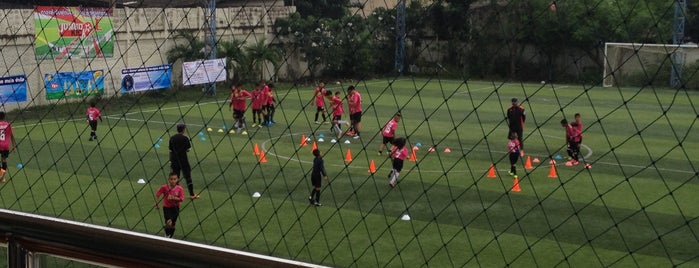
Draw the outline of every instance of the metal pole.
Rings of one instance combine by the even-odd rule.
[[[674,22],[673,33],[673,44],[678,45],[682,44],[684,37],[685,30],[686,6],[686,0],[675,0],[674,4],[675,6]],[[684,52],[680,50],[679,46],[677,46],[671,56],[671,67],[672,65],[671,74],[671,79],[670,83],[673,88],[678,88],[682,87],[682,70],[684,63],[685,57]]]
[[[405,18],[406,0],[399,0],[396,9],[397,14],[396,19],[396,39],[395,62],[395,67],[399,74],[399,75],[403,75],[404,68],[405,62],[405,47],[406,31]]]
[[[208,3],[207,15],[208,23],[206,41],[207,54],[209,55],[208,59],[216,59],[216,5],[216,0],[209,0]],[[216,86],[215,82],[207,84],[207,93],[213,96],[217,95],[216,94]]]

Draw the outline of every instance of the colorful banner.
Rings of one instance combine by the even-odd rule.
[[[112,57],[114,49],[112,17],[113,10],[109,8],[69,7],[45,6],[35,6],[35,53],[36,59],[46,59]]]
[[[104,93],[104,77],[102,69],[97,71],[69,72],[57,73],[49,74],[45,74],[46,99],[77,98],[92,95],[99,95]]]
[[[170,88],[172,83],[171,81],[172,73],[172,64],[167,64],[165,65],[149,66],[134,68],[126,68],[121,70],[121,93],[130,93],[149,90]]]
[[[0,77],[0,103],[4,104],[8,103],[12,103],[25,102],[27,99],[27,80],[25,75],[15,75],[17,76]]]
[[[184,62],[182,65],[183,81],[183,85],[190,85],[203,84],[217,82],[226,80],[226,63],[224,58],[219,59],[203,60],[188,62]]]

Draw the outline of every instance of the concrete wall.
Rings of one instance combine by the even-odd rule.
[[[167,64],[166,53],[175,44],[174,33],[179,30],[188,30],[198,33],[203,39],[205,26],[205,10],[201,8],[181,8],[173,9],[147,8],[141,9],[125,8],[114,10],[112,21],[115,33],[114,56],[110,58],[60,59],[36,60],[34,53],[34,14],[32,9],[0,9],[0,76],[26,74],[28,79],[28,101],[24,103],[5,105],[4,110],[8,110],[55,102],[80,101],[76,99],[66,100],[46,100],[43,77],[45,73],[64,72],[77,72],[87,70],[105,70],[105,96],[108,97],[119,93],[121,68]],[[268,1],[267,5],[223,8],[217,9],[216,14],[218,40],[224,41],[236,39],[244,40],[250,44],[257,43],[263,36],[269,43],[274,41],[272,25],[277,18],[286,17],[296,11],[294,6],[283,6],[283,1]],[[181,65],[174,66],[173,80],[174,84],[181,83]]]

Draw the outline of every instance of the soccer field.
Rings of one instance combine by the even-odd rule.
[[[699,266],[698,179],[699,152],[697,92],[651,89],[586,88],[579,85],[532,84],[437,80],[404,78],[400,80],[369,80],[354,84],[363,98],[362,138],[331,143],[330,125],[314,125],[315,104],[311,100],[314,87],[277,84],[276,125],[249,129],[249,135],[227,134],[232,121],[224,92],[217,97],[172,98],[148,105],[135,104],[126,110],[102,110],[106,116],[98,129],[99,142],[88,141],[89,129],[84,118],[84,107],[76,108],[75,116],[65,118],[48,114],[40,120],[12,121],[19,150],[9,156],[9,182],[0,185],[2,207],[164,236],[162,212],[154,209],[154,194],[169,172],[167,142],[178,122],[186,122],[193,147],[189,155],[195,187],[202,199],[183,202],[175,238],[333,266],[347,267],[556,266]],[[541,160],[530,169],[518,166],[520,192],[511,192],[513,177],[508,175],[506,110],[512,97],[517,97],[528,113],[524,131],[525,157]],[[389,158],[376,154],[381,141],[380,128],[399,110],[403,116],[396,134],[407,138],[410,148],[419,144],[415,162],[406,160],[398,185],[392,189],[388,184]],[[574,113],[581,113],[584,124],[582,155],[592,169],[565,166],[566,151],[561,118],[572,120]],[[308,204],[313,141],[323,153],[330,180],[323,183],[320,208]],[[261,163],[252,150],[256,144],[265,154],[267,162]],[[349,84],[328,85],[328,91],[345,90]],[[496,178],[488,178],[490,165],[495,165]],[[368,173],[372,159],[378,172]],[[301,145],[302,137],[312,138],[305,147]],[[247,112],[247,123],[252,124],[251,112]],[[549,162],[552,158],[558,163],[552,168]]]

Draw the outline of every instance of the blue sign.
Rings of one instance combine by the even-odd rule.
[[[27,101],[27,90],[26,75],[15,75],[17,76],[0,77],[0,103],[4,104],[7,103],[14,103],[23,102]]]
[[[121,93],[130,93],[149,90],[170,88],[172,83],[171,81],[172,73],[172,64],[165,64],[167,65],[148,66],[133,68],[126,68],[121,70]]]

